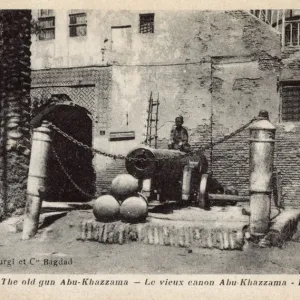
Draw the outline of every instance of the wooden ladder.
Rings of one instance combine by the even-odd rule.
[[[157,148],[157,137],[158,139],[157,130],[158,119],[159,103],[159,94],[156,101],[153,100],[153,96],[151,91],[149,100],[149,104],[147,113],[148,113],[147,123],[146,128],[147,126],[146,135],[145,144],[151,147]]]

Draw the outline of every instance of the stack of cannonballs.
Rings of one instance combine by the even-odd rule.
[[[147,218],[148,212],[148,204],[146,199],[142,195],[138,193],[139,185],[138,180],[131,175],[127,174],[120,174],[115,177],[112,182],[111,187],[111,195],[105,195],[101,196],[94,202],[93,207],[93,212],[97,220],[101,222],[108,222],[115,221],[120,219],[126,222],[132,223],[143,222]]]

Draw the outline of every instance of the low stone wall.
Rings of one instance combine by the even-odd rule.
[[[213,228],[206,228],[202,225],[196,223],[164,220],[156,221],[148,217],[147,223],[131,224],[121,222],[121,221],[109,223],[98,222],[93,219],[85,220],[80,223],[78,235],[77,239],[84,241],[96,241],[100,243],[115,244],[123,244],[133,242],[155,245],[162,245],[176,247],[182,247],[214,248],[224,250],[241,250],[244,242],[244,234],[242,228],[225,228],[221,227]]]

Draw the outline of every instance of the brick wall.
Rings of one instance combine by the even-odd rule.
[[[285,205],[299,207],[300,191],[300,175],[299,171],[300,157],[300,124],[276,124],[276,139],[274,157],[274,167],[281,172],[282,180],[282,196]],[[248,195],[249,189],[249,128],[245,130],[225,142],[214,147],[213,152],[213,162],[212,169],[214,177],[218,179],[223,184],[227,186],[232,186],[238,190],[240,195]]]
[[[123,160],[116,160],[118,161],[111,160],[107,165],[105,169],[97,174],[97,181],[96,183],[97,195],[100,195],[104,190],[109,191],[110,189],[111,183],[114,178],[119,174],[123,174],[127,173],[125,166],[125,161]]]
[[[295,123],[295,124],[290,123],[282,124],[277,124],[275,155],[275,165],[282,174],[283,194],[283,199],[285,204],[299,207],[300,203],[300,175],[299,171],[300,157],[300,125]]]
[[[239,191],[240,195],[247,194],[248,189],[249,165],[249,132],[246,128],[244,131],[238,134],[232,138],[214,147],[212,153],[213,154],[211,168],[213,175],[219,182],[225,186],[232,186]],[[220,125],[219,128],[215,128],[215,135],[219,137],[215,139],[216,141],[224,136],[224,130]]]
[[[282,174],[283,186],[283,196],[284,202],[288,205],[299,207],[300,191],[299,160],[300,132],[300,126],[299,122],[283,122],[277,125],[277,131],[276,156],[275,161],[276,165]],[[290,82],[300,82],[300,50],[296,47],[285,47],[282,51],[282,56],[280,78],[281,85]]]
[[[52,94],[67,94],[74,103],[87,109],[91,115],[94,121],[94,125],[99,129],[106,129],[108,120],[107,117],[107,111],[111,88],[111,68],[107,67],[83,67],[81,68],[66,68],[56,69],[38,70],[32,71],[32,76],[31,95],[32,101],[43,101],[51,97]]]
[[[278,34],[270,27],[254,18],[246,12],[240,11],[231,11],[224,13],[215,13],[213,17],[213,34],[215,43],[220,46],[215,50],[215,55],[212,59],[212,87],[211,91],[212,111],[212,141],[217,141],[240,127],[258,114],[259,110],[264,109],[269,110],[271,121],[277,123],[279,119],[279,112],[280,94],[277,89],[277,82],[280,72],[281,55],[280,50],[280,39]],[[212,152],[211,169],[215,178],[226,186],[232,186],[238,190],[241,195],[247,195],[249,188],[249,129],[245,129],[234,137],[214,147]],[[220,44],[218,37],[224,37],[219,40],[225,44]]]

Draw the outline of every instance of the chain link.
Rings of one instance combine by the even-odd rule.
[[[66,133],[49,121],[49,127],[56,131],[56,132],[60,134],[68,140],[85,149],[92,152],[94,154],[98,154],[106,157],[113,158],[114,160],[118,159],[132,161],[148,162],[159,161],[165,161],[177,159],[177,158],[168,157],[164,158],[138,158],[128,157],[124,155],[120,154],[115,154],[107,153],[98,149],[93,148],[79,141]],[[229,139],[233,137],[247,128],[250,124],[259,118],[255,117],[253,119],[228,135],[225,136],[219,140],[215,142],[206,144],[205,146],[200,147],[200,149],[189,152],[182,155],[182,158],[196,154],[200,151],[204,151],[214,147],[215,146],[224,142]]]
[[[56,160],[58,163],[61,169],[65,175],[74,187],[80,192],[84,195],[90,198],[94,198],[94,195],[92,195],[86,192],[76,184],[63,165],[63,164],[58,155],[53,145],[52,146],[52,151]]]

